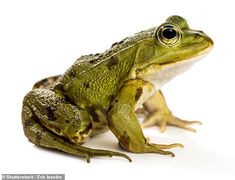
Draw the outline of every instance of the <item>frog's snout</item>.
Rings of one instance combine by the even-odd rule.
[[[209,42],[209,46],[212,48],[214,45],[214,43],[212,39],[208,36],[207,37],[207,41]]]
[[[207,45],[206,50],[206,52],[208,52],[213,48],[214,44],[213,40],[208,36],[205,34],[204,38]]]
[[[202,31],[200,30],[198,30],[195,34],[194,36],[197,38],[199,38],[203,37],[204,39],[204,43],[205,41],[208,45],[208,49],[209,47],[211,49],[214,45],[214,43],[212,39],[206,34]]]

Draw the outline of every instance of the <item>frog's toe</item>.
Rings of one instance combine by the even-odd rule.
[[[168,145],[164,144],[159,144],[151,143],[147,142],[144,147],[144,151],[149,152],[156,153],[164,155],[169,155],[173,157],[175,157],[175,154],[174,153],[170,151],[166,151],[165,149],[169,149],[177,147],[183,148],[183,145],[179,143],[169,144]]]
[[[174,116],[171,120],[170,118],[169,125],[170,125],[178,127],[184,129],[194,132],[195,132],[197,131],[193,128],[188,125],[195,124],[201,124],[199,125],[203,124],[199,121],[191,121],[183,120],[179,118],[175,117]]]
[[[169,145],[163,144],[152,144],[156,147],[162,149],[168,149],[178,147],[183,148],[184,146],[182,144],[178,143],[174,143],[172,144],[167,144]]]
[[[131,158],[127,155],[126,154],[114,151],[98,149],[93,149],[83,146],[82,146],[78,144],[66,143],[66,145],[73,149],[75,149],[81,152],[84,152],[85,153],[85,157],[87,162],[90,163],[90,159],[93,157],[102,156],[111,157],[115,156],[122,157],[126,159],[130,162],[132,162]]]
[[[90,159],[93,157],[98,156],[106,156],[110,157],[117,156],[122,157],[126,159],[130,162],[132,162],[132,159],[130,157],[123,153],[114,152],[112,151],[99,150],[97,150],[101,152],[96,152],[95,154],[93,153],[88,153],[85,158],[86,158],[87,163],[90,163]]]
[[[111,157],[115,156],[122,157],[126,159],[130,162],[132,162],[132,159],[127,155],[126,154],[113,151],[103,150],[96,149],[92,149],[92,152],[88,152],[88,156],[87,154],[86,159],[88,163],[90,162],[90,158],[92,157],[99,156],[104,156]]]
[[[184,129],[194,132],[196,132],[196,130],[190,126],[188,125],[195,124],[203,124],[199,121],[191,121],[183,120],[179,118],[176,117],[169,112],[170,113],[163,113],[156,111],[152,113],[144,120],[144,121],[142,125],[143,128],[148,127],[154,126],[157,125],[160,127],[160,132],[164,132],[166,130],[167,126],[173,126]]]

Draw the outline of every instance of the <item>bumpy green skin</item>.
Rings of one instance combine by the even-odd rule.
[[[52,77],[49,81],[54,82],[52,85],[46,80],[36,83],[33,90],[26,95],[23,102],[22,121],[25,134],[31,142],[39,146],[60,150],[70,154],[85,157],[88,159],[93,156],[122,156],[130,160],[130,158],[124,154],[116,152],[110,151],[91,149],[79,145],[89,137],[105,130],[110,129],[118,139],[121,147],[129,151],[137,153],[152,153],[169,154],[173,156],[171,152],[161,150],[182,145],[179,144],[163,145],[149,143],[145,138],[137,119],[135,112],[150,96],[158,90],[153,82],[148,77],[156,75],[166,66],[170,64],[175,64],[199,56],[212,47],[213,43],[211,39],[202,32],[189,29],[187,22],[182,18],[178,16],[170,16],[163,25],[140,32],[117,43],[113,44],[110,49],[101,54],[83,56],[76,60],[73,66],[65,72],[65,74],[58,77]],[[174,38],[164,39],[160,31],[161,27],[167,27],[167,25],[173,25],[178,35]]]

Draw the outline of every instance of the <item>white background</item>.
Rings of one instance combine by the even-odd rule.
[[[235,39],[234,6],[231,0],[215,1],[197,0],[193,1],[185,0],[167,0],[163,1],[155,0],[130,1],[124,0],[113,1],[109,0],[64,1],[56,0],[24,0],[18,1],[0,0],[0,81],[1,85],[0,92],[0,132],[1,144],[0,173],[66,173],[66,180],[82,179],[198,179],[204,178],[223,179],[234,179],[235,175],[235,118],[234,114],[235,110],[235,71],[234,46]],[[28,142],[23,133],[21,122],[22,99],[36,81],[47,76],[63,73],[80,55],[101,52],[109,48],[111,44],[137,32],[161,24],[169,16],[175,14],[180,15],[187,18],[191,28],[203,30],[214,40],[215,46],[209,55],[186,73],[174,79],[163,88],[168,103],[174,114],[182,118],[199,120],[203,121],[203,126],[194,126],[199,132],[193,133],[181,129],[170,127],[164,134],[160,134],[157,127],[145,130],[145,134],[156,143],[170,143],[179,142],[185,145],[184,149],[173,149],[172,151],[176,154],[175,158],[153,154],[127,154],[133,158],[132,164],[121,158],[94,158],[89,165],[82,159],[48,150],[41,149]],[[123,151],[118,147],[116,138],[109,132],[92,139],[86,146]]]

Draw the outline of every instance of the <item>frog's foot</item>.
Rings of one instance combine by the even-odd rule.
[[[170,151],[166,151],[163,149],[169,149],[177,147],[183,148],[184,147],[183,145],[179,143],[169,144],[168,145],[162,144],[157,144],[146,142],[144,150],[145,149],[143,152],[142,150],[141,153],[146,151],[148,153],[156,153],[164,155],[169,155],[173,157],[175,157],[175,154]]]
[[[146,101],[143,106],[144,106],[144,108],[148,113],[148,114],[144,121],[142,125],[142,127],[150,127],[156,125],[160,126],[160,132],[164,132],[166,129],[167,125],[171,126],[175,126],[181,128],[194,132],[196,132],[196,130],[190,126],[188,125],[195,124],[201,124],[201,122],[199,121],[191,121],[183,120],[179,118],[174,116],[169,109],[161,92],[162,91],[158,91],[158,92]]]
[[[144,121],[142,125],[142,127],[150,127],[156,125],[158,125],[160,128],[160,132],[164,132],[166,129],[167,125],[171,126],[175,126],[181,128],[194,132],[196,132],[196,130],[188,125],[195,124],[201,124],[201,122],[199,121],[189,121],[183,120],[179,118],[174,116],[171,112],[163,112],[155,111],[148,115],[146,119]]]
[[[132,162],[131,158],[125,154],[123,153],[113,151],[97,149],[94,149],[82,146],[78,144],[73,144],[69,142],[63,140],[62,143],[60,138],[54,134],[49,134],[51,135],[47,136],[53,138],[53,141],[57,143],[55,149],[80,157],[85,157],[87,162],[90,163],[90,159],[93,157],[101,156],[105,156],[110,157],[117,156],[126,158],[129,162]],[[49,147],[53,145],[50,142]],[[47,145],[46,147],[48,147]],[[51,148],[53,148],[52,146]]]

